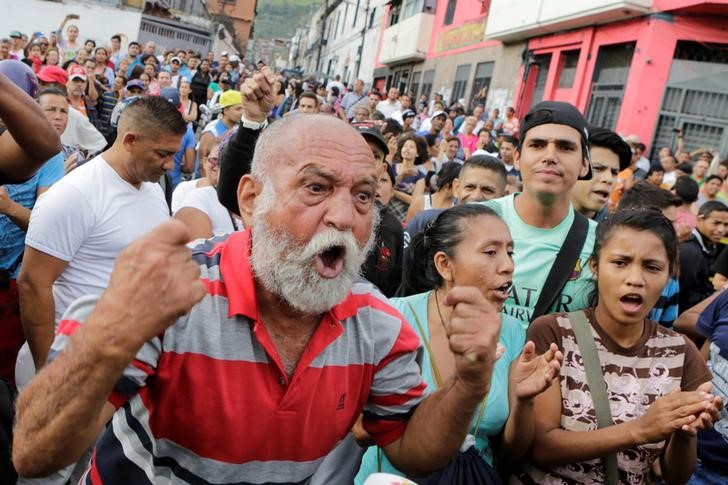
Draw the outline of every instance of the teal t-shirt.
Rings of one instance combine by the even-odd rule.
[[[508,379],[511,362],[519,356],[525,343],[525,332],[518,321],[503,314],[499,341],[505,348],[505,353],[495,364],[490,388],[479,428],[475,434],[477,448],[488,463],[493,465],[493,454],[489,438],[499,434],[505,425],[509,414],[508,389]],[[390,299],[390,303],[404,316],[423,341],[429,341],[428,315],[427,308],[430,291],[407,297]],[[378,471],[404,475],[389,462],[384,454],[376,447],[370,447],[363,457],[361,468],[355,479],[355,485],[361,485],[369,475]],[[428,385],[428,394],[436,389],[429,352],[424,348],[422,367],[423,378]],[[471,434],[476,424],[480,408],[477,409],[472,423]],[[377,464],[381,458],[381,467]],[[418,319],[422,327],[417,324]]]
[[[514,199],[519,194],[512,194],[501,198],[483,202],[498,213],[508,226],[514,242],[514,262],[515,268],[512,286],[504,306],[504,312],[520,321],[526,330],[528,326],[535,306],[553,263],[568,233],[574,218],[574,210],[572,205],[563,221],[554,228],[546,229],[531,226],[525,223],[517,213],[514,204]],[[596,221],[589,220],[588,233],[579,257],[560,297],[548,313],[561,312],[570,312],[588,307],[588,299],[596,283],[588,263],[593,251],[595,241]]]

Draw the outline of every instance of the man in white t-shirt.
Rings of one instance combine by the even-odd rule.
[[[11,59],[21,60],[25,58],[24,51],[24,43],[22,39],[22,34],[18,31],[11,31],[10,36],[12,45],[10,51]]]
[[[221,149],[220,144],[215,144],[205,160],[205,176],[206,184],[201,187],[194,187],[187,192],[179,208],[174,214],[174,218],[182,221],[189,228],[191,239],[207,239],[232,233],[239,227],[240,220],[232,215],[219,201],[216,191],[219,174],[219,153]]]
[[[391,87],[388,92],[387,99],[379,102],[376,107],[376,110],[383,114],[387,118],[391,118],[393,114],[402,111],[402,106],[399,100],[399,90],[395,87]]]
[[[341,81],[341,76],[337,74],[334,78],[334,80],[329,82],[326,87],[327,92],[327,96],[331,94],[331,87],[335,87],[338,89],[341,96],[344,96],[346,92],[346,88]]]
[[[163,192],[157,182],[164,173],[172,168],[174,155],[178,150],[187,126],[180,113],[162,97],[141,97],[127,105],[120,116],[116,141],[110,149],[68,174],[39,199],[31,215],[27,236],[23,265],[18,281],[21,298],[21,319],[33,361],[18,357],[16,376],[31,378],[34,368],[39,368],[45,363],[54,335],[55,328],[68,305],[81,296],[102,293],[106,288],[117,255],[129,244],[169,218],[169,214]]]

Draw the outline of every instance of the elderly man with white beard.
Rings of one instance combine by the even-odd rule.
[[[72,305],[61,324],[47,365],[18,398],[13,460],[23,475],[44,475],[76,460],[110,422],[96,446],[84,483],[321,483],[316,476],[328,454],[347,439],[361,413],[364,429],[398,468],[417,475],[440,469],[455,455],[466,435],[476,408],[489,390],[500,327],[499,315],[476,288],[455,287],[444,300],[454,311],[447,328],[455,376],[427,397],[418,364],[420,341],[404,319],[371,284],[359,279],[358,272],[370,246],[375,222],[376,165],[370,147],[353,127],[326,115],[306,115],[278,121],[260,135],[250,173],[241,178],[237,199],[247,230],[187,248],[188,234],[181,222],[169,221],[127,248],[118,259],[107,291],[101,297],[81,299]]]

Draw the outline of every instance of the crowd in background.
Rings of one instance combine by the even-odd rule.
[[[728,306],[728,161],[712,146],[689,151],[692,142],[678,129],[675,146],[651,149],[635,136],[589,125],[572,105],[545,101],[519,120],[514,106],[490,107],[485,89],[470,101],[445,99],[439,92],[415,97],[392,86],[381,92],[365,80],[318,79],[288,70],[273,73],[263,60],[248,65],[239,55],[166,48],[113,35],[103,44],[84,38],[70,16],[51,34],[14,32],[0,42],[0,73],[31,94],[62,146],[30,180],[0,186],[0,319],[0,374],[13,388],[27,386],[39,368],[57,355],[52,333],[58,329],[78,290],[100,295],[108,284],[116,257],[128,244],[171,217],[183,222],[192,239],[207,240],[250,231],[238,203],[240,179],[250,174],[257,137],[300,139],[287,131],[330,127],[330,117],[350,125],[365,138],[377,163],[376,189],[372,197],[379,220],[367,258],[357,266],[413,328],[426,349],[421,370],[429,392],[441,388],[453,369],[446,333],[452,310],[441,303],[449,291],[460,286],[477,286],[503,317],[498,341],[505,349],[493,369],[491,390],[477,407],[471,428],[472,448],[492,473],[484,483],[499,483],[496,472],[520,484],[552,481],[605,483],[609,479],[608,456],[617,456],[621,483],[643,483],[663,476],[676,482],[716,483],[728,477],[728,438],[719,397],[725,398]],[[577,315],[580,311],[597,344],[612,405],[611,428],[597,421],[597,404],[583,397],[593,383],[583,365]],[[381,453],[387,443],[383,439],[364,454],[356,484],[379,470],[404,474]],[[138,125],[160,135],[132,155],[119,155]],[[562,374],[533,385],[530,361],[559,362]],[[107,204],[127,214],[113,223],[127,224],[117,241],[104,240],[104,226],[112,220]],[[266,92],[262,119],[250,119],[254,83]],[[143,362],[124,385],[135,390],[145,383]],[[91,476],[84,462],[54,483]],[[138,165],[154,156],[166,160],[158,174]],[[129,193],[102,162],[106,160],[137,191]],[[36,76],[39,88],[24,83],[25,68]],[[668,406],[688,422],[660,414]],[[431,483],[448,483],[444,474]],[[552,264],[564,274],[555,278]],[[545,412],[535,417],[534,405]]]

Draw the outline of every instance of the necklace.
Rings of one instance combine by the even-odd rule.
[[[436,308],[442,325],[445,330],[447,336],[447,327],[444,321],[444,319],[441,312],[438,297],[438,291],[439,290],[435,289],[434,293],[436,304]]]

